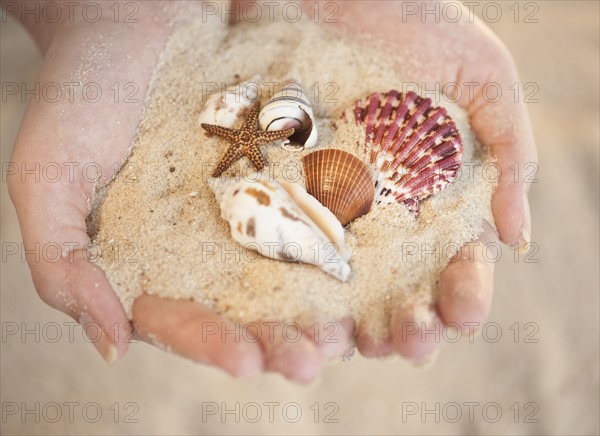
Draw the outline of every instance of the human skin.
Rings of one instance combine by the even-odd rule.
[[[395,352],[415,361],[423,360],[442,344],[437,340],[421,340],[418,330],[408,337],[402,334],[404,326],[416,322],[415,313],[429,312],[429,324],[452,325],[466,331],[471,323],[484,321],[492,300],[493,264],[486,262],[481,253],[482,244],[498,241],[525,246],[530,238],[530,219],[526,185],[520,180],[514,181],[508,166],[536,161],[534,141],[525,106],[508,99],[495,103],[486,102],[478,92],[474,100],[463,98],[458,102],[468,111],[472,126],[480,142],[494,154],[502,172],[492,203],[496,229],[486,224],[480,239],[461,251],[440,276],[438,297],[434,307],[400,307],[395,309],[391,321],[391,337],[376,341],[348,320],[341,320],[335,344],[315,340],[307,328],[299,342],[284,341],[281,330],[255,341],[243,335],[214,336],[202,337],[199,333],[207,323],[217,323],[232,330],[241,327],[197,303],[141,295],[134,303],[133,310],[136,338],[169,347],[173,352],[197,361],[217,366],[236,376],[251,376],[266,370],[279,372],[286,377],[299,382],[307,382],[317,377],[326,359],[344,354],[355,340],[359,351],[365,356],[382,356]],[[63,100],[51,103],[42,99],[29,105],[18,133],[11,162],[31,168],[53,162],[98,163],[102,176],[93,182],[75,170],[74,179],[64,178],[55,183],[12,175],[7,178],[9,193],[17,211],[25,246],[50,243],[71,247],[57,263],[27,255],[36,291],[46,303],[72,317],[83,325],[96,322],[104,334],[93,343],[106,361],[113,362],[125,354],[129,345],[129,320],[102,270],[87,260],[83,248],[88,242],[86,221],[93,193],[114,177],[116,163],[122,164],[128,157],[143,110],[144,99],[131,103],[107,99],[93,104],[76,95],[74,101]],[[139,2],[134,24],[107,19],[92,24],[84,20],[54,23],[21,19],[45,56],[37,80],[40,84],[70,81],[85,66],[86,80],[92,80],[105,90],[115,83],[135,82],[139,87],[138,95],[145,96],[152,71],[172,29],[168,23],[175,17],[194,17],[200,13],[201,3],[164,4],[157,2]],[[426,83],[497,82],[505,89],[518,80],[517,72],[508,52],[494,35],[479,21],[460,23],[460,29],[414,19],[397,27],[402,5],[396,1],[380,12],[369,2],[342,2],[337,17],[340,21],[334,27],[349,27],[375,36],[394,35],[392,43],[420,54],[428,67],[411,73]],[[89,49],[99,43],[108,54],[99,58]],[[435,48],[442,46],[453,56],[440,58]],[[104,16],[114,16],[109,4],[103,4]],[[6,11],[16,2],[2,2]]]

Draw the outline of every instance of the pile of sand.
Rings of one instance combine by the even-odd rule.
[[[292,78],[302,83],[311,97],[319,131],[318,148],[339,147],[361,155],[356,143],[364,138],[364,128],[344,128],[339,116],[357,99],[375,91],[402,90],[402,75],[392,57],[309,23],[294,24],[282,23],[228,27],[219,22],[209,23],[196,22],[178,27],[168,45],[156,72],[133,151],[118,177],[100,192],[89,221],[89,233],[102,252],[100,263],[129,314],[135,298],[143,292],[171,298],[196,300],[233,319],[243,322],[262,320],[287,321],[322,315],[335,319],[350,314],[376,336],[386,335],[392,305],[434,300],[438,276],[459,247],[481,234],[483,218],[492,222],[490,202],[494,184],[484,178],[481,169],[488,156],[477,145],[463,110],[449,103],[443,103],[460,128],[464,146],[463,162],[470,162],[456,183],[422,203],[419,217],[415,220],[402,205],[379,206],[346,227],[346,240],[352,251],[352,277],[344,284],[313,266],[276,261],[248,254],[232,239],[228,224],[220,218],[220,209],[206,182],[213,167],[229,145],[220,138],[206,136],[196,121],[209,90],[234,84],[260,74],[263,105],[273,85]],[[275,176],[290,179],[289,168],[301,168],[302,153],[272,145],[261,148]],[[223,175],[230,176],[254,171],[245,157]],[[294,182],[304,183],[300,169]]]

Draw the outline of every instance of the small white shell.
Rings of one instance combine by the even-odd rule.
[[[301,85],[294,81],[288,81],[280,91],[274,94],[261,110],[259,116],[259,126],[264,130],[282,130],[293,127],[296,131],[290,138],[291,141],[301,144],[306,148],[310,148],[315,146],[317,142],[317,127],[313,112],[312,107],[307,96],[304,92]]]
[[[278,181],[269,181],[264,177],[252,176],[242,180],[215,178],[209,180],[209,185],[213,191],[220,205],[222,218],[229,223],[232,237],[246,248],[255,251],[264,256],[290,262],[299,262],[316,265],[325,272],[342,281],[347,281],[351,271],[348,261],[349,257],[348,251],[344,246],[342,226],[332,214],[299,186],[286,186],[301,203],[295,202],[286,189]],[[305,206],[310,213],[304,211],[300,204]]]
[[[206,101],[198,118],[198,124],[214,124],[225,127],[232,128],[242,119],[245,112],[249,111],[252,106],[259,96],[260,92],[260,76],[256,75],[248,81],[244,82],[228,87],[225,91],[211,95]]]

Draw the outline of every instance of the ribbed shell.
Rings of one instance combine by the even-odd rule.
[[[375,193],[373,177],[371,171],[365,163],[355,156],[345,151],[337,149],[323,149],[311,153],[303,157],[304,171],[307,191],[331,211],[343,225],[369,212],[373,204]]]
[[[374,93],[355,102],[354,115],[356,123],[365,124],[366,132],[364,144],[364,151],[367,161],[379,169],[376,185],[377,197],[376,201],[385,203],[402,202],[414,212],[418,212],[418,202],[443,189],[455,180],[461,165],[462,141],[456,125],[444,108],[434,106],[431,99],[421,97],[413,92],[403,93],[393,90],[386,93]]]

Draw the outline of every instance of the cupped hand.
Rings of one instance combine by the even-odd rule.
[[[514,248],[526,249],[530,241],[531,221],[527,192],[529,187],[522,176],[526,164],[537,162],[534,139],[526,107],[520,97],[515,101],[515,88],[519,82],[516,67],[507,49],[488,27],[457,2],[439,3],[388,1],[353,1],[341,3],[336,18],[339,22],[337,26],[350,28],[354,34],[367,34],[384,41],[388,48],[395,48],[398,54],[398,64],[404,80],[424,85],[427,90],[448,90],[448,100],[456,102],[467,111],[471,125],[480,143],[490,150],[498,165],[499,179],[492,201],[495,228],[488,223],[483,223],[483,232],[478,240],[463,246],[440,276],[435,304],[395,308],[391,321],[391,336],[384,340],[376,340],[360,329],[357,333],[357,345],[362,354],[369,356],[381,356],[396,352],[415,361],[423,361],[444,343],[441,333],[424,334],[439,331],[450,326],[461,334],[472,334],[488,315],[492,300],[494,263],[486,260],[483,250],[487,244],[502,242]],[[517,179],[514,164],[521,168]]]
[[[84,21],[41,26],[25,22],[44,54],[44,61],[36,81],[39,87],[53,92],[28,107],[20,128],[11,159],[12,168],[19,168],[8,177],[8,188],[17,212],[35,288],[45,302],[81,323],[102,356],[111,363],[124,355],[132,338],[132,325],[103,271],[90,260],[86,222],[94,192],[111,180],[130,153],[152,72],[171,30],[169,22],[180,9],[157,2],[136,2],[138,9],[134,16],[114,23],[114,10],[107,9],[113,4],[102,5],[104,20],[94,23]],[[133,303],[134,336],[199,362],[215,365],[234,375],[251,375],[267,370],[279,372],[288,378],[303,382],[311,381],[320,371],[326,358],[345,352],[351,340],[352,323],[340,323],[335,343],[323,343],[324,334],[315,339],[315,330],[306,328],[299,341],[287,341],[278,329],[257,337],[256,330],[248,329],[241,334],[243,327],[217,315],[207,308],[193,302],[169,300],[143,294]],[[207,325],[216,326],[225,334],[202,334]],[[44,247],[59,247],[59,258],[38,254],[49,253]],[[185,8],[192,14],[200,4],[186,4]]]
[[[107,361],[115,361],[127,351],[131,325],[102,270],[88,260],[85,248],[88,242],[86,219],[95,189],[108,182],[128,156],[141,115],[150,76],[170,31],[166,9],[159,2],[138,2],[137,24],[105,20],[92,24],[86,22],[72,23],[45,29],[31,29],[46,56],[37,80],[41,88],[48,84],[60,83],[63,95],[57,102],[43,99],[30,105],[22,123],[11,160],[20,170],[8,178],[9,191],[19,216],[25,247],[60,246],[63,254],[59,261],[28,253],[28,260],[36,289],[43,300],[85,325],[95,322],[103,334],[93,342]],[[486,262],[480,251],[484,244],[501,240],[508,244],[526,245],[530,237],[530,217],[524,182],[512,179],[511,165],[536,161],[533,136],[524,104],[507,97],[495,102],[486,101],[480,89],[488,82],[496,82],[505,93],[518,80],[515,67],[505,48],[481,22],[464,20],[457,24],[428,22],[412,15],[404,24],[400,2],[340,2],[340,23],[392,41],[400,48],[399,60],[411,56],[411,77],[428,85],[476,82],[472,98],[465,91],[458,102],[468,111],[473,129],[481,143],[492,151],[502,172],[492,203],[497,232],[487,223],[479,240],[461,250],[440,277],[436,307],[398,307],[392,318],[392,336],[378,343],[361,331],[356,332],[358,348],[364,355],[375,356],[396,352],[419,361],[440,346],[440,341],[422,340],[418,331],[406,336],[404,325],[415,325],[416,314],[429,313],[428,324],[452,325],[464,330],[485,319],[491,305],[493,264]],[[301,341],[293,343],[263,335],[260,340],[243,335],[200,335],[206,323],[221,325],[227,332],[241,328],[198,304],[143,295],[134,302],[133,315],[138,337],[200,362],[216,365],[235,375],[250,375],[268,369],[299,381],[309,381],[318,374],[325,358],[343,353],[351,340],[352,322],[343,322],[337,342],[333,345],[310,339],[309,328]],[[21,169],[61,167],[62,177],[33,177]],[[97,102],[94,90],[97,84],[103,95]],[[134,89],[134,99],[124,99]]]

